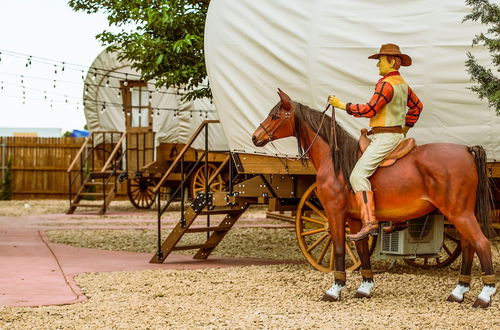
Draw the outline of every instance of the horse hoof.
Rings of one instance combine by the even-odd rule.
[[[473,306],[475,308],[479,308],[477,307],[483,308],[487,308],[491,306],[491,300],[487,302],[483,300],[478,298],[474,303]]]
[[[356,291],[355,296],[354,294],[354,298],[369,298],[367,299],[371,298],[370,294],[367,294],[362,292]]]
[[[340,301],[340,295],[339,297],[335,297],[327,294],[325,293],[321,299],[321,301],[330,302],[335,302]]]
[[[451,302],[462,303],[464,299],[460,299],[454,295],[452,294],[451,293],[447,299],[448,302]]]

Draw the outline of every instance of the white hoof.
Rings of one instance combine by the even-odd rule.
[[[452,292],[448,298],[447,301],[453,302],[457,302],[459,303],[463,302],[465,293],[469,291],[470,290],[470,286],[464,286],[460,284],[458,284]]]
[[[484,285],[482,290],[475,302],[474,301],[473,307],[477,307],[486,308],[490,306],[491,304],[491,298],[496,292],[496,288],[497,287],[493,286]]]
[[[374,281],[363,281],[359,288],[358,288],[354,297],[357,298],[369,298],[371,294],[371,292],[375,284]]]
[[[341,292],[345,287],[345,285],[342,285],[335,283],[331,288],[326,291],[322,299],[324,301],[339,301],[341,298]]]

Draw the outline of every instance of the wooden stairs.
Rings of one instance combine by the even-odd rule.
[[[97,209],[97,212],[100,216],[104,214],[115,195],[116,191],[116,180],[114,179],[115,175],[120,174],[115,171],[91,171],[87,175],[72,201],[71,201],[70,206],[66,213],[69,214],[73,214],[77,208],[89,208]]]
[[[190,205],[186,208],[183,219],[181,218],[175,227],[171,231],[161,245],[161,247],[149,262],[152,263],[162,263],[172,251],[187,250],[197,250],[193,258],[196,259],[206,259],[218,245],[227,233],[250,205],[250,200],[230,196],[224,192],[207,194],[200,192]],[[200,216],[206,216],[209,220],[211,215],[226,215],[217,226],[192,226],[194,222]],[[207,237],[205,241],[197,244],[185,245],[178,245],[184,235],[194,233],[203,233],[207,233]],[[214,195],[224,196],[216,199],[219,200],[225,201],[221,203],[216,203]]]

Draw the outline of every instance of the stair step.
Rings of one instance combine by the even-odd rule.
[[[203,215],[212,215],[229,214],[235,214],[240,213],[240,210],[228,209],[219,209],[217,210],[208,210],[202,211],[198,214]]]
[[[231,229],[231,227],[223,226],[219,226],[215,227],[199,227],[189,228],[185,230],[185,233],[190,233],[205,232],[209,232],[213,231],[220,232],[227,231]]]
[[[104,172],[98,171],[100,172],[90,172],[90,177],[95,178],[108,178],[112,173],[112,171],[102,171]]]
[[[102,186],[103,184],[103,182],[85,182],[84,185],[87,186]],[[114,184],[114,183],[111,179],[109,182],[105,183],[105,185],[109,185]]]
[[[71,206],[74,207],[90,207],[101,208],[104,206],[101,204],[89,204],[75,203],[71,203]]]
[[[103,193],[101,192],[83,192],[78,195],[82,196],[103,196]]]
[[[196,249],[211,248],[215,246],[204,244],[198,244],[196,245],[178,246],[173,247],[172,250],[172,251],[181,250],[191,250]]]

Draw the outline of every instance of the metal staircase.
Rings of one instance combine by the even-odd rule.
[[[122,160],[126,152],[122,147],[122,145],[126,137],[126,132],[94,132],[91,136],[87,137],[84,143],[73,160],[67,171],[69,180],[69,197],[70,205],[66,213],[73,214],[77,208],[90,208],[97,209],[97,214],[103,215],[117,192],[117,177],[122,173],[121,166]],[[76,194],[72,194],[76,189]]]
[[[205,191],[200,193],[196,197],[189,205],[185,206],[184,189],[189,178],[200,163],[204,160],[205,164],[205,177],[208,177],[208,125],[220,122],[217,120],[206,120],[199,127],[178,155],[170,167],[165,173],[154,189],[157,195],[158,214],[157,219],[158,231],[157,252],[149,262],[154,263],[163,263],[171,252],[182,250],[195,250],[194,259],[206,259],[217,246],[250,204],[250,200],[232,195],[232,176],[233,168],[232,159],[229,152],[224,152],[228,155],[206,182]],[[180,194],[181,199],[181,216],[175,227],[170,232],[163,242],[161,235],[161,218],[174,198]],[[205,149],[201,157],[191,167],[186,167],[184,163],[184,155],[196,139],[203,132],[205,132]],[[161,187],[180,167],[181,183],[171,195],[165,205],[161,206]],[[226,166],[229,166],[229,180],[227,192],[210,192],[210,185]],[[207,233],[205,240],[196,244],[184,245],[178,245],[184,235],[194,233]],[[211,225],[211,215],[226,215],[216,226]],[[199,216],[206,216],[206,226],[192,226]]]

